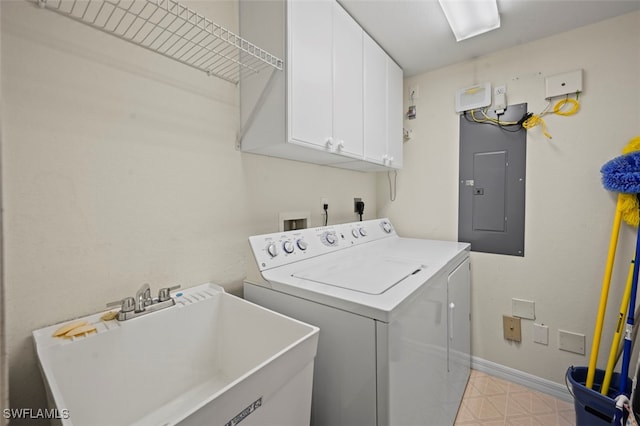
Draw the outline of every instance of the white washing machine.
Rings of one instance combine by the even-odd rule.
[[[463,243],[404,238],[398,236],[387,218],[249,237],[259,272],[245,281],[244,293],[247,300],[319,327],[320,333],[315,365],[311,424],[315,426],[394,426],[453,425],[470,372],[470,281],[469,244]]]

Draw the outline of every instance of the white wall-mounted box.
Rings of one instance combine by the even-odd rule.
[[[575,94],[583,91],[583,77],[582,69],[563,73],[550,76],[545,78],[545,99],[549,99],[556,97]]]
[[[491,83],[488,82],[458,89],[455,96],[455,109],[458,113],[484,107],[491,105],[492,94],[491,93]]]

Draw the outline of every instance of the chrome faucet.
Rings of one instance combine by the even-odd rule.
[[[147,306],[153,303],[151,296],[149,283],[144,283],[136,293],[135,302],[135,312],[139,313],[144,311]]]
[[[169,295],[171,291],[180,288],[180,285],[165,288],[161,288],[157,298],[152,298],[149,284],[144,283],[136,293],[136,297],[127,297],[118,301],[108,303],[106,307],[120,306],[120,311],[118,312],[117,319],[123,321],[163,309],[175,305],[175,299]]]

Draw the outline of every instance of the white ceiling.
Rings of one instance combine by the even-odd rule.
[[[408,77],[492,52],[525,43],[640,9],[640,0],[498,0],[498,7],[501,19],[501,28],[473,38],[456,42],[437,0],[339,0],[344,7],[404,70],[404,76]]]

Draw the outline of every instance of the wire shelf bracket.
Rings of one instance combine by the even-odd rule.
[[[35,0],[41,8],[45,8],[162,55],[204,72],[235,84],[243,77],[268,69],[283,70],[283,60],[262,49],[191,9],[173,0]]]

